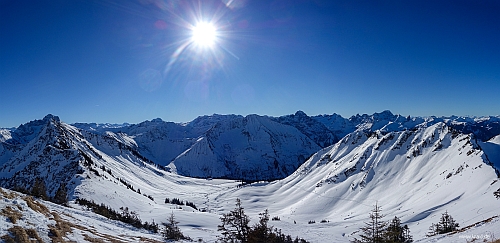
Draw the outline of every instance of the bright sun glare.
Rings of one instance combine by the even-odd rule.
[[[217,31],[213,24],[205,22],[201,22],[192,28],[192,41],[199,46],[204,47],[212,47],[214,44],[216,40],[217,36]]]

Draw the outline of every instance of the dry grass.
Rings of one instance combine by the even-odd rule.
[[[71,232],[73,228],[78,229],[84,232],[88,232],[87,234],[83,234],[84,239],[89,242],[99,243],[106,242],[116,243],[129,242],[138,242],[159,243],[163,242],[153,239],[149,239],[145,237],[137,237],[122,235],[116,236],[100,233],[94,229],[90,229],[84,226],[71,223],[61,218],[57,212],[51,212],[43,203],[36,201],[32,196],[22,196],[22,199],[25,200],[28,207],[35,211],[43,214],[56,222],[56,225],[49,225],[49,237],[51,238],[51,242],[60,243],[73,242],[67,240],[66,235]],[[13,243],[31,243],[44,242],[39,236],[35,229],[25,229],[19,226],[14,226],[8,230],[9,234],[0,237],[0,242]],[[7,206],[0,211],[0,214],[6,216],[14,225],[23,215],[22,213],[23,209],[20,205],[16,205],[18,210],[13,206]],[[0,199],[5,197],[11,199],[21,196],[13,192],[8,193],[0,188]],[[64,214],[68,217],[72,217],[70,214]]]
[[[86,234],[83,234],[84,238],[84,240],[89,241],[87,242],[98,243],[105,243],[105,241],[101,239],[97,238],[95,238],[91,237]]]
[[[160,241],[156,240],[143,237],[139,237],[139,241],[141,242],[154,243],[161,243],[164,241]]]
[[[41,203],[33,199],[33,197],[29,196],[22,197],[26,202],[29,207],[33,210],[37,212],[39,212],[47,216],[51,215],[47,207]]]
[[[1,210],[0,214],[7,217],[13,224],[16,224],[18,219],[19,220],[22,217],[22,213],[16,210],[9,206],[7,206]]]
[[[26,232],[30,238],[35,238],[36,240],[35,242],[43,243],[43,241],[39,236],[35,229],[31,228],[29,229],[25,229]],[[30,241],[33,242],[33,240]]]
[[[5,235],[0,238],[5,241],[7,243],[43,243],[43,242],[34,229],[25,229],[19,226],[14,226],[8,230],[12,235],[13,236],[7,235]],[[34,238],[33,240],[31,239]]]
[[[16,193],[12,192],[9,193],[5,191],[1,188],[0,189],[0,199],[2,196],[6,198],[11,199],[15,198],[17,195]]]
[[[72,228],[75,228],[90,233],[90,235],[86,234],[83,234],[85,240],[90,242],[99,243],[103,242],[120,243],[127,242],[121,240],[118,238],[110,235],[104,234],[98,232],[94,229],[90,229],[83,226],[74,224],[64,220],[56,212],[52,212],[53,218],[56,222],[56,226],[50,226],[49,228],[51,235],[52,242],[62,243],[67,242],[63,238],[67,233],[72,232]],[[96,236],[96,237],[89,236],[91,235]]]
[[[62,237],[65,237],[67,233],[72,232],[71,226],[72,228],[75,225],[71,223],[63,220],[61,218],[56,212],[52,212],[53,220],[56,221],[56,225],[52,226],[49,226],[49,230],[50,234],[49,236],[52,240],[52,242],[57,243],[63,243],[68,242]]]

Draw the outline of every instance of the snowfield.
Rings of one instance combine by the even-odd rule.
[[[361,116],[342,123],[348,132],[343,138],[314,153],[294,171],[281,180],[246,183],[234,180],[186,177],[166,170],[142,153],[147,149],[141,139],[156,135],[143,126],[131,125],[135,132],[125,131],[122,126],[110,126],[110,130],[94,125],[86,127],[83,123],[76,126],[63,123],[53,116],[22,126],[15,131],[3,129],[0,147],[0,183],[3,187],[0,196],[0,236],[11,234],[7,231],[15,226],[27,229],[33,228],[44,242],[51,242],[52,231],[58,230],[63,240],[83,242],[99,239],[108,242],[162,242],[161,235],[105,218],[76,203],[75,199],[82,198],[106,205],[117,211],[125,208],[136,213],[143,222],[163,223],[172,212],[183,233],[195,241],[216,242],[221,215],[233,209],[237,198],[241,199],[245,212],[251,217],[251,225],[258,222],[258,214],[268,209],[271,217],[277,216],[281,220],[268,222],[293,237],[298,236],[312,242],[348,242],[357,237],[375,204],[380,205],[387,221],[396,216],[409,226],[415,242],[462,242],[500,238],[500,200],[492,194],[500,188],[498,178],[500,137],[495,136],[484,142],[449,125],[451,121],[436,119],[393,117],[386,112],[370,118]],[[269,118],[256,116],[245,119],[235,115],[232,123],[219,115],[208,121],[197,120],[196,141],[191,141],[193,134],[188,135],[191,148],[180,156],[191,154],[187,163],[205,159],[195,149],[216,154],[232,139],[231,147],[238,150],[250,145],[257,153],[244,155],[254,159],[246,163],[257,163],[255,158],[268,147],[258,147],[257,141],[270,140],[277,158],[285,158],[291,154],[286,150],[296,150],[298,145],[318,141],[327,144],[342,131],[337,130],[324,138],[312,130],[324,131],[324,127],[299,114],[285,119],[288,125],[304,119],[312,126],[284,125]],[[44,178],[49,197],[64,183],[67,187],[70,201],[68,207],[28,197],[5,188],[21,187],[29,190],[36,178]],[[460,225],[462,231],[451,234],[425,237],[430,225],[438,222],[443,212],[448,212]],[[192,202],[198,209],[164,202],[166,198]],[[165,142],[164,137],[150,141],[149,156],[162,154],[150,151]],[[330,122],[330,127],[343,127],[333,122],[340,119],[314,118]],[[158,133],[180,134],[161,126],[164,130]],[[8,216],[21,213],[15,223]],[[286,137],[297,139],[286,145]],[[151,122],[157,130],[161,121]],[[298,131],[305,131],[313,138],[308,138]],[[202,140],[213,141],[201,147]],[[211,157],[207,157],[210,163],[218,163]],[[246,129],[247,135],[240,133],[240,128]],[[365,122],[353,126],[355,120]],[[191,125],[182,123],[182,130]],[[165,127],[179,127],[171,124]],[[204,136],[204,129],[210,129]]]

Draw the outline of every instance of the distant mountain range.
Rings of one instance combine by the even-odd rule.
[[[68,144],[67,139],[72,139],[73,144],[83,143],[98,146],[100,140],[106,140],[113,146],[123,146],[134,152],[136,156],[143,157],[149,162],[162,166],[168,171],[186,176],[202,178],[225,178],[252,181],[281,179],[294,172],[311,155],[321,149],[336,143],[346,135],[357,131],[370,132],[376,131],[391,132],[417,129],[441,122],[461,133],[472,133],[475,139],[486,141],[500,134],[500,117],[496,116],[474,118],[460,117],[405,117],[386,111],[369,115],[360,115],[344,118],[337,114],[314,116],[307,116],[302,110],[291,115],[276,117],[249,115],[245,117],[238,115],[223,115],[201,116],[188,123],[165,122],[160,119],[134,124],[112,125],[108,124],[80,123],[70,125],[61,122],[57,116],[49,115],[42,119],[26,123],[13,130],[4,129],[0,130],[0,166],[4,166],[9,161],[26,160],[25,152],[39,140],[53,139],[55,129],[65,136],[58,141]],[[53,124],[54,128],[47,130],[47,124]]]

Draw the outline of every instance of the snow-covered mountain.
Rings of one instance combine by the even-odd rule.
[[[182,124],[170,122],[165,122],[160,119],[156,119],[129,126],[115,127],[101,126],[94,124],[76,124],[80,129],[100,135],[112,133],[117,137],[135,141],[139,154],[160,165],[167,166],[167,170],[186,176],[206,178],[226,178],[248,180],[269,180],[283,178],[290,174],[304,162],[306,158],[322,147],[294,127],[276,122],[273,118],[255,115],[244,116],[230,115],[201,116],[191,122]]]
[[[75,204],[74,198],[83,198],[107,205],[117,211],[125,207],[138,214],[143,221],[163,223],[173,211],[183,232],[193,238],[215,243],[220,214],[233,209],[235,199],[240,198],[253,223],[257,222],[258,214],[268,207],[271,216],[278,216],[282,220],[269,222],[287,234],[297,235],[312,242],[347,242],[357,235],[376,202],[381,206],[387,220],[397,215],[409,227],[416,242],[465,242],[469,236],[491,237],[500,235],[500,200],[493,195],[500,187],[494,166],[498,166],[500,140],[498,135],[482,142],[475,134],[463,133],[455,120],[387,116],[365,116],[364,122],[349,128],[354,130],[329,147],[321,148],[313,139],[302,132],[320,126],[298,113],[285,119],[288,124],[280,123],[279,119],[261,116],[221,116],[210,121],[210,116],[201,118],[195,123],[178,124],[155,120],[135,125],[116,126],[111,129],[83,129],[61,122],[58,117],[50,115],[41,120],[30,122],[15,130],[4,129],[0,146],[0,182],[3,187],[31,189],[37,177],[45,182],[48,194],[52,197],[61,184],[66,184],[71,208],[67,209],[48,203],[49,210],[59,213],[64,220],[81,225],[65,236],[67,240],[83,241],[88,232],[82,229],[94,227],[92,236],[104,240],[110,235],[124,241],[132,242],[140,237],[160,239],[159,235],[107,220],[84,210],[82,206]],[[191,158],[202,160],[199,164],[212,162],[215,168],[225,168],[217,164],[216,156],[237,161],[253,154],[246,151],[258,150],[253,155],[267,153],[280,159],[299,161],[285,152],[307,151],[304,144],[318,149],[302,164],[283,179],[270,182],[259,182],[242,186],[237,181],[217,179],[195,179],[168,172],[151,159],[158,155],[145,153],[145,141],[155,142],[177,137],[190,142],[185,150],[171,162],[172,170],[179,170],[182,163],[196,163]],[[428,227],[437,221],[444,211],[449,212],[462,227],[471,226],[456,234],[425,237]],[[17,226],[30,227],[27,219],[42,224],[55,224],[54,220],[27,209],[23,199],[2,199],[0,207],[22,208],[25,215]],[[189,207],[164,202],[165,198],[177,198],[194,203],[202,212]],[[8,228],[15,225],[0,213],[0,236],[6,234]],[[494,118],[489,122],[477,127],[494,127]],[[300,120],[309,120],[310,125],[298,126]],[[39,227],[40,235],[47,233],[47,228]],[[244,163],[232,166],[246,168]],[[190,173],[198,172],[194,165]]]
[[[335,134],[333,130],[328,129],[325,124],[312,117],[307,116],[303,111],[297,111],[295,114],[283,116],[275,118],[276,121],[283,124],[292,126],[296,128],[305,135],[310,138],[318,145],[323,148],[331,145],[337,142],[341,138],[346,134],[339,137]]]
[[[252,180],[269,180],[283,178],[295,171],[305,160],[309,156],[321,148],[313,141],[294,127],[285,125],[274,121],[268,117],[255,115],[222,120],[214,125],[189,148],[172,161],[168,166],[171,170],[179,174],[205,178],[209,177]]]
[[[454,117],[415,117],[396,115],[387,110],[380,113],[356,115],[346,119],[337,114],[327,115],[309,116],[300,110],[295,114],[278,117],[272,117],[252,115],[245,117],[237,115],[221,115],[201,116],[190,122],[184,123],[177,123],[167,122],[157,119],[132,125],[88,124],[73,124],[78,128],[95,133],[112,132],[120,136],[126,136],[135,141],[141,154],[150,160],[162,166],[167,166],[170,171],[186,176],[203,177],[236,178],[247,180],[255,180],[254,169],[266,171],[260,179],[272,179],[283,178],[298,166],[294,158],[298,159],[307,158],[319,148],[324,148],[337,142],[348,134],[357,131],[363,131],[367,132],[379,130],[386,132],[409,130],[414,129],[419,126],[427,126],[441,122],[463,133],[473,133],[476,139],[486,141],[500,133],[500,117],[484,117],[476,118]],[[250,131],[261,131],[244,122],[252,117],[256,117],[260,120],[267,120],[284,125],[289,130],[287,139],[291,141],[304,140],[304,135],[311,141],[305,142],[311,146],[305,148],[300,152],[282,147],[275,147],[266,137],[264,142],[255,140],[260,135],[247,133]],[[231,134],[220,137],[233,137],[225,144],[234,144],[233,146],[224,145],[222,140],[214,144],[212,135],[225,133]],[[255,160],[259,158],[264,158],[263,168],[243,161]],[[270,138],[280,140],[279,135],[270,132]],[[198,153],[206,154],[205,160],[201,161]],[[241,133],[238,138],[234,137],[236,129]],[[252,142],[246,141],[248,136],[253,138]],[[236,124],[241,127],[227,128]],[[289,138],[292,133],[295,138]],[[300,160],[299,165],[306,160]],[[240,147],[236,148],[235,143]]]
[[[442,122],[455,129],[463,133],[473,133],[478,140],[486,141],[499,134],[500,134],[500,116],[478,117],[460,117],[456,116],[448,117],[412,117],[410,116],[404,117],[400,115],[395,115],[387,110],[380,113],[375,113],[371,115],[365,114],[352,116],[349,118],[344,118],[338,114],[313,116],[312,118],[322,123],[331,131],[335,133],[339,139],[350,133],[356,131],[372,131],[379,130],[387,132],[413,129],[420,125],[430,125]]]
[[[255,213],[262,208],[269,208],[270,212],[281,216],[282,227],[303,235],[313,235],[316,242],[348,242],[359,234],[359,229],[368,219],[368,215],[376,203],[382,207],[382,212],[388,220],[396,216],[409,226],[414,237],[419,242],[466,242],[466,238],[459,238],[459,234],[425,238],[431,223],[437,223],[441,214],[447,211],[457,220],[461,227],[471,226],[473,230],[462,234],[474,234],[492,238],[500,233],[500,225],[497,217],[500,213],[500,200],[496,199],[493,192],[500,189],[496,172],[484,151],[472,135],[459,132],[442,122],[427,126],[421,126],[411,130],[388,132],[377,130],[373,132],[356,131],[347,135],[337,143],[316,153],[295,172],[285,179],[269,183],[249,185],[242,189],[229,192],[224,195],[228,199],[239,198],[251,205],[250,211]],[[474,224],[487,219],[495,219],[496,227],[486,223]],[[498,146],[497,138],[487,143]],[[318,224],[304,224],[313,220]],[[299,227],[293,222],[301,222]],[[483,229],[477,225],[484,225]]]

